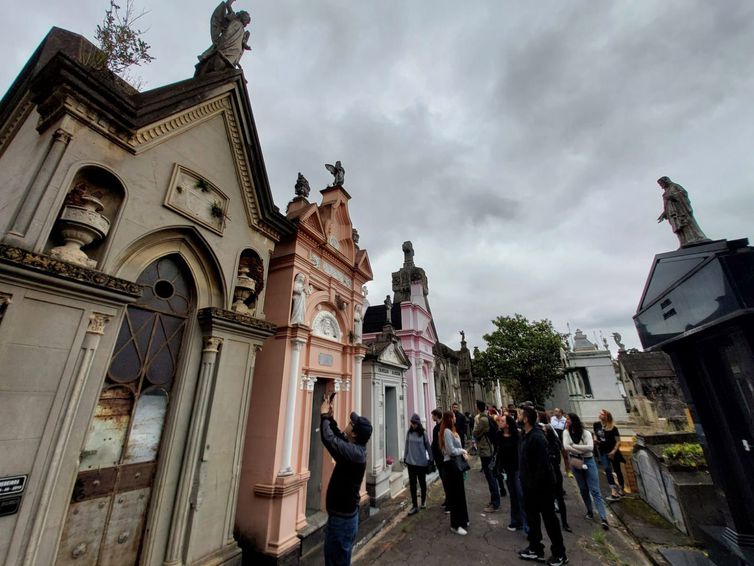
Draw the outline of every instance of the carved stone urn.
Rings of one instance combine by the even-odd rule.
[[[109,231],[111,221],[100,212],[104,209],[103,203],[98,199],[90,195],[78,195],[74,203],[67,199],[56,225],[65,242],[63,246],[58,246],[50,250],[49,254],[56,259],[90,268],[96,268],[97,261],[89,258],[82,248],[105,238]]]
[[[249,271],[249,267],[241,267],[238,272],[236,284],[234,291],[234,302],[231,309],[242,314],[254,315],[255,308],[253,300],[251,306],[249,306],[249,299],[255,294],[256,284],[255,280],[248,276]]]

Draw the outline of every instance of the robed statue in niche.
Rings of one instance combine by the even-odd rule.
[[[663,191],[663,211],[658,218],[658,223],[667,220],[678,238],[681,247],[691,244],[708,240],[695,220],[689,197],[687,191],[680,185],[671,181],[670,177],[664,176],[657,181]]]
[[[210,30],[212,45],[198,57],[199,62],[196,66],[195,77],[209,73],[237,68],[244,50],[250,50],[248,43],[250,32],[244,29],[252,21],[249,13],[245,11],[233,12],[232,5],[235,0],[225,0],[219,4],[212,14],[210,25]]]

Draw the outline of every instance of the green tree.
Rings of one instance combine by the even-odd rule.
[[[519,314],[512,316],[499,317],[492,321],[495,327],[493,331],[483,336],[487,346],[486,351],[475,351],[474,364],[474,375],[485,381],[497,377],[516,401],[530,400],[537,404],[542,404],[550,397],[557,382],[564,378],[561,354],[562,341],[549,320],[531,321]]]
[[[135,27],[136,22],[147,13],[143,11],[136,14],[133,0],[126,0],[123,10],[114,0],[110,0],[102,24],[97,26],[95,34],[99,49],[98,53],[89,55],[88,65],[98,69],[106,68],[126,79],[130,78],[127,73],[130,67],[148,63],[154,59],[149,52],[150,47],[142,38],[144,30]]]

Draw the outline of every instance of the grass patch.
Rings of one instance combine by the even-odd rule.
[[[602,564],[608,564],[612,566],[630,566],[632,565],[620,558],[614,548],[607,540],[606,532],[600,528],[593,530],[591,536],[591,540],[583,539],[585,548],[593,554],[599,557]]]
[[[650,506],[638,497],[622,498],[620,502],[621,509],[632,515],[653,526],[666,529],[673,529],[674,527],[664,518],[660,515]]]

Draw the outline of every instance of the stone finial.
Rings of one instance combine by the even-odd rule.
[[[296,196],[299,197],[308,198],[310,193],[310,186],[308,181],[299,171],[296,183],[294,188]]]
[[[345,169],[342,167],[341,161],[337,160],[335,165],[329,164],[325,164],[326,169],[334,176],[334,180],[332,186],[334,187],[338,186],[342,187],[344,182]]]
[[[386,310],[386,321],[388,324],[392,324],[392,308],[393,304],[390,295],[386,295],[386,298],[384,302]]]
[[[414,251],[413,246],[411,241],[407,241],[402,244],[402,249],[404,253],[404,267],[413,267],[414,265],[413,256],[414,258]]]
[[[658,223],[667,220],[678,238],[681,247],[708,240],[696,221],[687,191],[680,185],[671,181],[670,177],[664,176],[657,181],[663,191],[663,211],[657,219]]]

